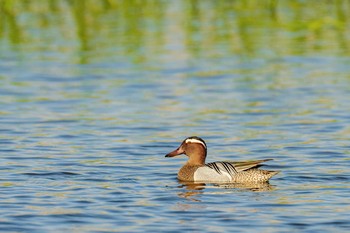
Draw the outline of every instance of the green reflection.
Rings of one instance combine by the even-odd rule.
[[[166,56],[171,56],[180,59],[195,57],[220,57],[231,54],[235,54],[243,56],[259,56],[267,54],[284,55],[296,54],[331,53],[335,55],[349,55],[348,44],[349,32],[350,2],[341,0],[329,1],[278,1],[274,0],[256,1],[251,0],[239,1],[206,1],[192,0],[172,1],[150,0],[146,1],[134,0],[88,0],[84,1],[76,0],[65,1],[61,0],[44,1],[40,0],[23,1],[17,0],[0,0],[0,36],[2,40],[14,45],[21,45],[21,49],[31,48],[36,51],[59,51],[71,56],[77,57],[76,62],[84,64],[92,62],[96,60],[111,59],[115,56],[128,56],[134,63],[155,62],[163,61]]]

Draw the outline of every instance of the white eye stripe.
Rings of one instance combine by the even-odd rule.
[[[189,143],[199,143],[202,144],[206,149],[206,145],[201,141],[197,139],[189,138],[191,139],[186,139],[186,141],[184,142]]]

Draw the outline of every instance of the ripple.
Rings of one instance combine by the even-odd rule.
[[[22,173],[22,175],[30,176],[37,177],[35,176],[42,177],[52,178],[54,177],[58,178],[59,177],[73,176],[77,176],[81,174],[71,172],[67,172],[63,171],[64,172],[34,172]]]

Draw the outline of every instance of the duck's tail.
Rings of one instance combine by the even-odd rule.
[[[268,182],[271,177],[279,173],[279,171],[275,171],[261,170],[256,168],[252,168],[242,172],[238,173],[234,176],[234,182],[241,183],[251,183]]]
[[[267,180],[268,180],[275,175],[276,175],[281,171],[271,171],[265,170],[266,172],[267,178],[268,176]]]

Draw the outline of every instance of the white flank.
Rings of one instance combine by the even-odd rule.
[[[212,169],[208,167],[199,167],[194,173],[194,181],[198,181],[217,182],[231,182],[232,180],[232,176],[230,176],[227,172],[221,171],[221,174],[220,174],[213,169]]]
[[[206,145],[201,141],[196,139],[190,138],[192,139],[188,139],[184,142],[189,143],[199,143],[202,144],[206,149]]]

